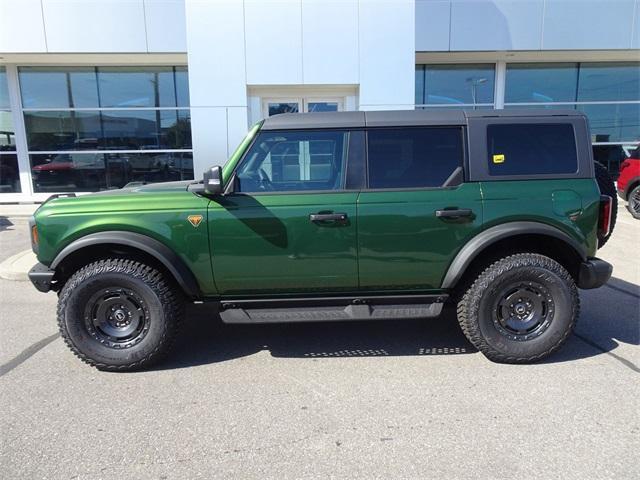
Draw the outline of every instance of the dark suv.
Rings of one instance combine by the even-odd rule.
[[[570,335],[579,313],[578,288],[598,288],[610,278],[612,266],[595,257],[598,246],[609,236],[613,199],[602,195],[595,177],[587,118],[579,112],[487,111],[406,111],[292,114],[274,116],[254,126],[224,167],[212,167],[200,181],[145,185],[78,197],[51,199],[38,209],[30,230],[39,262],[29,274],[37,289],[59,291],[58,323],[66,343],[83,361],[105,370],[128,370],[148,366],[166,353],[176,334],[186,302],[207,302],[228,323],[251,323],[423,318],[439,316],[446,302],[456,303],[459,322],[467,338],[491,360],[515,363],[533,362],[554,352]]]

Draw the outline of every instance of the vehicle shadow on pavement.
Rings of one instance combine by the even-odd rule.
[[[159,370],[182,368],[220,362],[251,355],[267,349],[272,356],[290,358],[324,358],[468,354],[478,352],[466,339],[458,325],[453,307],[448,305],[440,318],[400,320],[246,325],[228,325],[221,322],[218,316],[200,305],[189,306],[183,330],[169,358],[155,368]],[[580,291],[582,306],[576,332],[559,351],[541,363],[558,363],[596,356],[615,350],[621,343],[640,345],[640,287],[613,277],[606,286],[596,290]]]
[[[266,349],[275,357],[302,358],[363,357],[466,354],[476,352],[475,348],[467,341],[457,323],[453,309],[448,307],[438,319],[421,319],[339,322],[246,325],[228,325],[221,322],[216,314],[213,319],[204,309],[194,306],[187,311],[187,318],[181,335],[169,358],[156,367],[160,370],[186,367],[219,362],[250,355]]]
[[[13,229],[10,227],[14,227],[14,224],[8,218],[4,216],[0,216],[0,232],[10,229]]]

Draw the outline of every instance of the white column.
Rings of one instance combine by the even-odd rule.
[[[496,61],[495,80],[494,103],[496,109],[503,109],[504,107],[505,94],[506,74],[506,61]]]
[[[6,70],[8,86],[10,106],[15,134],[16,147],[20,177],[21,193],[18,197],[27,201],[33,194],[30,165],[28,154],[28,150],[24,120],[22,112],[19,83],[17,68],[15,65],[6,65]]]

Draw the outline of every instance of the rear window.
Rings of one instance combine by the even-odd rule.
[[[377,189],[388,188],[404,188],[441,187],[463,161],[462,129],[458,127],[434,127],[430,128],[384,129],[374,129],[367,131],[369,188]]]
[[[574,130],[572,124],[494,124],[487,127],[489,175],[496,176],[512,175],[561,174],[575,173],[577,169],[577,154]]]

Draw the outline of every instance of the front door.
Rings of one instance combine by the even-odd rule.
[[[307,294],[354,290],[358,285],[356,225],[356,203],[358,192],[346,189],[346,173],[350,144],[359,132],[337,131],[265,131],[261,132],[234,172],[233,193],[214,199],[210,204],[208,217],[213,270],[217,289],[223,295],[294,293]]]
[[[448,266],[457,252],[467,240],[480,231],[482,224],[482,204],[479,183],[464,183],[463,166],[463,127],[449,127],[417,127],[398,129],[390,128],[372,129],[368,130],[368,189],[362,192],[358,200],[359,271],[361,288],[371,290],[429,290],[439,288]]]

